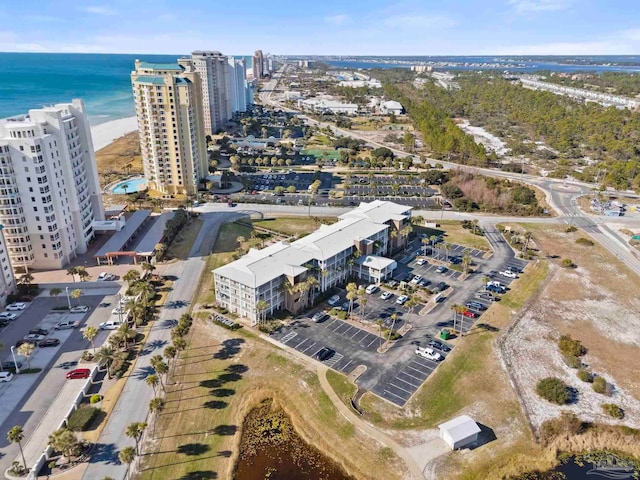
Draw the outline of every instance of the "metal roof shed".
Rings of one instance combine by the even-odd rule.
[[[449,446],[453,450],[462,448],[477,441],[477,437],[481,430],[473,419],[467,415],[462,415],[440,425],[439,424],[440,436]]]

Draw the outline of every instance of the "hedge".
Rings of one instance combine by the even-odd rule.
[[[561,380],[555,377],[549,377],[539,381],[536,387],[536,391],[541,397],[550,402],[560,405],[567,404],[571,398],[571,393],[567,385]]]

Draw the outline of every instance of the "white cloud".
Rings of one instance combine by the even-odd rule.
[[[88,6],[78,7],[79,10],[89,13],[99,15],[116,15],[117,12],[107,6],[93,5],[95,6]]]
[[[326,22],[335,25],[342,25],[347,24],[351,22],[351,18],[349,15],[345,14],[336,14],[338,15],[326,16],[324,19]]]
[[[572,3],[572,0],[508,0],[508,4],[515,8],[515,10],[521,13],[529,12],[550,11],[555,11],[564,10],[570,7]]]
[[[426,14],[402,14],[400,15],[393,15],[384,19],[383,24],[385,26],[393,28],[436,28],[445,29],[454,27],[457,23],[454,19],[445,15],[436,14],[432,15]]]

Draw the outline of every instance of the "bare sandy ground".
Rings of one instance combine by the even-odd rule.
[[[116,120],[90,127],[95,151],[97,151],[108,145],[126,134],[137,130],[137,120],[135,116]]]

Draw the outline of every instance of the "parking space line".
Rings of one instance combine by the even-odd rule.
[[[280,342],[284,344],[285,344],[290,340],[296,337],[297,335],[298,334],[294,332],[290,332],[280,339]]]
[[[403,371],[395,377],[394,381],[397,380],[401,381],[409,385],[414,389],[417,389],[422,383],[422,381],[418,380],[416,385],[416,381],[415,379],[407,380],[401,377],[400,375],[403,375]]]
[[[407,399],[406,399],[401,396],[387,390],[384,390],[384,394],[388,394],[398,398],[402,400],[402,404],[400,405],[404,405],[405,402],[406,404]],[[397,405],[397,401],[392,403],[396,403]]]
[[[335,319],[331,317],[329,321],[325,325],[325,327],[329,328],[332,324],[336,322],[338,320],[335,320]]]
[[[380,340],[380,337],[374,336],[373,335],[374,339],[365,347],[368,348],[374,343],[375,343],[375,342]]]
[[[350,361],[338,370],[345,373],[347,371],[347,367],[353,363],[353,360],[349,360]]]
[[[395,384],[390,382],[389,385],[394,387],[407,393],[410,395],[413,394],[413,391],[410,391],[403,388]],[[396,378],[393,379],[396,380]]]
[[[424,361],[428,363],[422,363],[422,358],[418,359],[414,359],[413,362],[414,363],[422,367],[428,368],[431,370],[435,369],[435,366],[432,365],[438,365],[433,362],[427,361],[425,358]]]
[[[404,370],[398,374],[398,376],[402,374],[405,375],[410,376],[410,377],[415,379],[419,381],[420,383],[421,384],[424,380],[424,378],[420,378],[413,375],[412,375]]]
[[[351,329],[355,328],[354,326],[350,325],[349,324],[347,330],[345,330],[345,331],[341,333],[341,335],[346,336],[346,333],[350,331]]]
[[[417,390],[417,386],[410,382],[403,379],[398,376],[396,376],[395,378],[394,376],[394,381],[400,381],[407,384],[408,385],[412,388]],[[400,388],[399,386],[398,388]]]
[[[306,354],[307,351],[312,348],[318,343],[314,342],[312,344],[303,351],[301,352],[305,354]]]
[[[416,372],[417,372],[422,375],[426,375],[425,374],[428,376],[432,371],[433,370],[427,370],[429,371],[425,372],[410,365],[407,365],[406,368],[413,370]]]
[[[356,340],[355,337],[360,334],[364,333],[364,337],[362,338],[366,338],[367,332],[363,330],[359,329],[358,330],[354,335],[353,335],[349,338],[357,342],[361,341],[360,340]]]
[[[300,345],[301,345],[309,339],[305,338],[303,340],[294,347],[293,348],[297,350]]]

